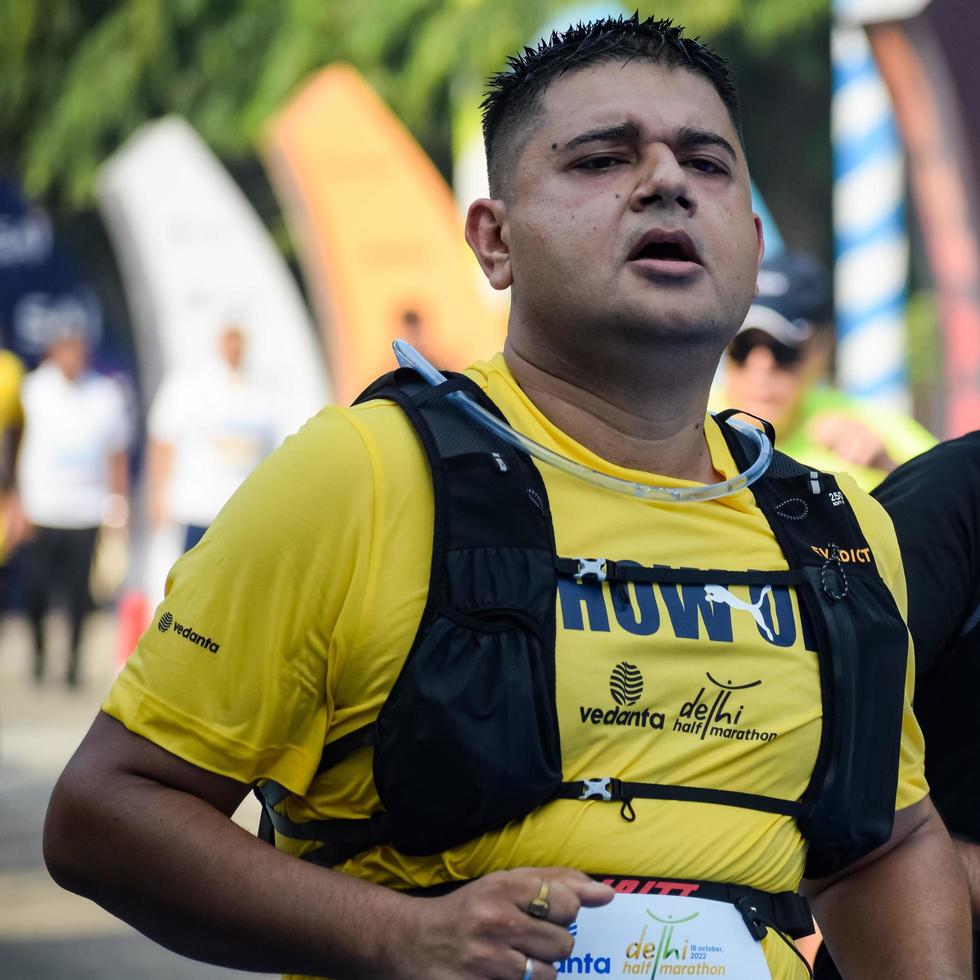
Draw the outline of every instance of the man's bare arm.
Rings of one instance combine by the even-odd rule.
[[[895,827],[890,841],[837,877],[803,884],[826,942],[842,975],[851,980],[922,980],[972,980],[972,939],[969,897],[962,865],[939,815],[928,798],[896,814]]]
[[[412,898],[296,859],[275,850],[233,823],[230,817],[250,787],[191,765],[130,731],[109,716],[100,714],[57,784],[45,824],[43,853],[57,883],[92,899],[161,944],[187,956],[240,969],[349,977],[379,976],[425,978],[520,976],[528,955],[539,961],[534,977],[546,979],[555,975],[550,963],[569,954],[572,941],[563,925],[573,921],[580,904],[605,904],[613,892],[568,869],[522,869],[492,874],[439,899]],[[535,919],[524,912],[546,876],[551,883],[552,922]]]
[[[972,911],[975,928],[980,924],[980,846],[974,842],[958,838],[953,839],[966,873],[970,894]]]
[[[173,467],[174,448],[172,444],[151,437],[148,444],[146,490],[148,514],[151,525],[157,527],[165,523],[169,518],[166,501],[167,491]]]

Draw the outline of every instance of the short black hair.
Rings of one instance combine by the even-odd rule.
[[[683,37],[683,27],[673,25],[672,20],[650,17],[641,21],[637,11],[631,16],[609,17],[570,27],[562,33],[552,32],[550,38],[540,40],[536,48],[525,47],[523,52],[509,58],[507,69],[490,77],[483,103],[483,131],[491,196],[500,197],[506,186],[521,143],[520,136],[540,110],[544,92],[555,79],[567,73],[594,65],[619,61],[644,60],[674,68],[684,68],[707,79],[719,95],[741,140],[742,136],[737,93],[726,61],[695,38]]]

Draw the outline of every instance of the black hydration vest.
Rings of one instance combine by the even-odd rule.
[[[443,396],[460,389],[502,419],[498,409],[475,384],[461,374],[434,388],[405,368],[379,378],[358,400],[389,399],[400,405],[416,431],[430,466],[434,496],[434,539],[427,601],[413,645],[376,721],[326,744],[317,775],[329,769],[358,749],[373,747],[373,778],[383,808],[366,818],[293,822],[275,809],[287,791],[268,781],[258,791],[264,814],[260,833],[321,842],[303,858],[329,867],[373,846],[387,842],[406,855],[436,854],[501,827],[558,798],[613,802],[632,821],[632,798],[673,799],[747,808],[794,817],[809,845],[806,875],[818,879],[845,867],[887,840],[892,828],[898,773],[907,646],[907,630],[848,502],[832,476],[808,468],[776,451],[769,471],[750,487],[790,567],[787,571],[648,568],[629,561],[558,556],[544,483],[532,459],[485,430]],[[789,800],[730,790],[623,781],[617,773],[598,772],[589,780],[564,781],[555,694],[556,598],[559,575],[628,589],[630,583],[781,585],[795,587],[803,618],[811,624],[818,650],[823,722],[817,758],[808,786],[799,799]],[[749,440],[726,422],[731,412],[715,417],[740,470],[748,466]]]

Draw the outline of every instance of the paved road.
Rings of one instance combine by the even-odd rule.
[[[38,686],[29,679],[29,645],[26,624],[16,616],[0,620],[0,976],[7,980],[96,980],[133,977],[142,980],[225,980],[258,976],[196,963],[166,951],[88,901],[60,889],[47,875],[42,862],[40,837],[44,812],[55,780],[94,717],[114,674],[114,621],[102,613],[89,622],[83,660],[83,685],[77,690],[67,690],[62,682],[66,633],[62,623],[54,619],[48,677]],[[253,829],[258,816],[249,804],[235,818]]]

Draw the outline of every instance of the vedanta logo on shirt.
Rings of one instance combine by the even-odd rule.
[[[170,612],[164,612],[156,625],[161,632],[166,632],[172,627],[174,632],[193,643],[213,653],[219,652],[220,644],[196,632],[192,627],[184,625],[176,621]]]
[[[600,706],[592,706],[580,705],[581,724],[647,727],[663,730],[665,717],[661,712],[651,711],[648,707],[638,711],[629,707],[637,702],[642,695],[644,684],[642,672],[634,665],[624,661],[617,664],[610,673],[609,690],[615,705],[607,709]]]

